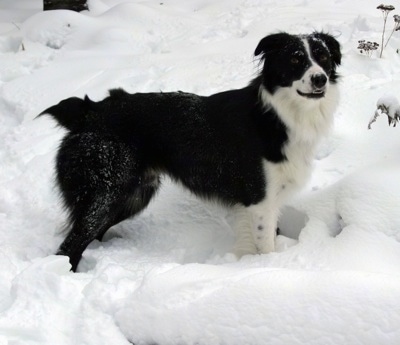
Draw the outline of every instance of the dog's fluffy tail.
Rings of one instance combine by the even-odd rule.
[[[63,100],[57,104],[45,110],[37,116],[41,116],[45,114],[48,114],[58,121],[59,125],[60,125],[71,131],[75,131],[86,127],[87,121],[87,116],[95,102],[91,101],[88,96],[84,96],[86,97],[83,99],[77,97],[73,97]]]

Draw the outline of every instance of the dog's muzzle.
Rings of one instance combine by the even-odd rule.
[[[326,86],[328,79],[326,75],[322,73],[316,73],[311,76],[311,82],[312,92],[308,93],[300,92],[302,91],[297,90],[297,93],[302,96],[308,98],[318,99],[324,97],[325,95]]]

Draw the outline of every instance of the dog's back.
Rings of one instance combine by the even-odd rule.
[[[43,112],[52,116],[69,131],[61,142],[56,161],[57,182],[69,215],[69,235],[59,249],[58,254],[68,255],[74,271],[84,249],[95,238],[100,238],[109,227],[139,212],[147,206],[159,186],[160,174],[165,172],[201,197],[215,199],[227,204],[235,204],[239,200],[248,205],[263,199],[265,186],[260,157],[262,153],[261,143],[256,140],[258,128],[250,117],[256,102],[249,106],[244,99],[256,97],[256,92],[251,87],[237,95],[233,91],[205,97],[180,92],[170,93],[129,94],[122,90],[110,90],[110,96],[99,102],[93,102],[87,96],[83,100],[76,98],[67,99]]]

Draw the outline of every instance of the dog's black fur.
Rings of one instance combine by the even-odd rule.
[[[258,204],[265,198],[268,183],[262,161],[278,163],[287,159],[282,148],[288,140],[287,128],[274,108],[266,106],[260,99],[260,87],[264,86],[272,95],[276,89],[292,84],[307,66],[303,66],[299,73],[290,61],[290,51],[298,42],[298,37],[283,33],[265,37],[258,45],[254,55],[261,55],[265,63],[260,75],[245,88],[204,96],[181,92],[163,93],[142,93],[130,94],[121,89],[111,90],[108,97],[98,103],[87,98],[69,98],[46,110],[41,114],[50,114],[69,131],[61,142],[56,160],[57,182],[69,214],[69,234],[58,250],[58,254],[69,256],[74,272],[88,244],[96,238],[100,239],[111,226],[142,211],[148,204],[159,187],[161,174],[167,174],[200,197],[216,200],[228,205],[240,204],[246,206]],[[326,46],[331,58],[326,63],[326,70],[332,83],[337,79],[335,68],[340,62],[340,51],[337,41],[327,34],[315,33],[316,37]]]

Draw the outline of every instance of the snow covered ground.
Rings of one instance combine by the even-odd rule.
[[[41,12],[42,0],[0,0],[0,344],[20,345],[119,344],[199,345],[384,344],[400,344],[400,128],[388,128],[385,116],[380,116],[369,131],[367,125],[376,108],[376,100],[389,93],[400,97],[400,34],[395,32],[381,60],[375,52],[371,58],[357,52],[358,39],[380,42],[383,20],[375,2],[362,0],[334,0],[161,0],[157,1],[89,0],[91,11],[79,14],[67,11]],[[321,146],[315,161],[315,172],[308,186],[282,210],[278,252],[266,255],[246,256],[239,260],[230,254],[235,236],[231,228],[232,214],[218,206],[204,203],[166,180],[159,196],[143,214],[110,229],[103,243],[93,242],[84,254],[78,273],[70,273],[67,258],[52,255],[64,237],[60,232],[65,218],[53,182],[53,160],[62,132],[49,117],[35,118],[42,110],[66,97],[88,95],[94,99],[102,99],[111,87],[122,87],[131,92],[182,90],[206,95],[231,88],[243,87],[256,73],[258,66],[252,54],[259,40],[266,35],[281,30],[296,33],[324,30],[337,36],[342,45],[344,57],[340,70],[342,97],[333,133]],[[390,14],[387,27],[393,27]]]

